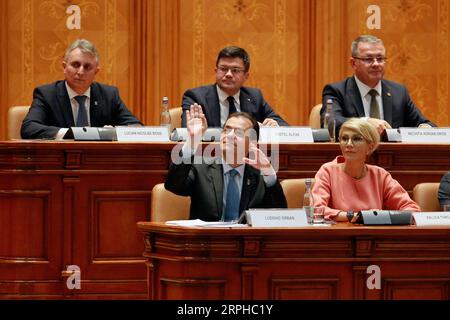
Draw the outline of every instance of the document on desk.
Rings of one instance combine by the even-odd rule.
[[[196,220],[176,220],[166,221],[166,224],[170,225],[188,227],[204,227],[225,228],[247,227],[247,225],[245,224],[241,224],[234,222],[228,222],[218,221],[208,222],[198,219],[194,219]]]

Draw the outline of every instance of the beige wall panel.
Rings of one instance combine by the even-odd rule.
[[[405,84],[409,90],[410,94],[423,113],[436,124],[448,127],[450,110],[449,95],[450,54],[449,50],[450,28],[449,24],[450,10],[448,0],[386,0],[376,1],[381,9],[381,30],[368,30],[365,23],[367,16],[364,11],[373,1],[352,0],[347,2],[349,18],[351,12],[361,13],[352,16],[348,21],[348,34],[351,40],[361,33],[368,33],[376,35],[383,39],[389,60],[386,66],[385,78]]]
[[[97,77],[97,81],[118,86],[125,103],[129,104],[130,75],[130,48],[129,44],[130,30],[130,2],[125,0],[92,0],[86,1],[42,0],[24,0],[20,1],[8,0],[6,1],[7,33],[6,39],[1,40],[7,44],[7,89],[8,97],[1,109],[4,120],[9,107],[13,105],[27,105],[31,103],[33,89],[37,86],[55,81],[64,77],[61,64],[65,50],[72,41],[78,38],[86,38],[95,44],[100,54],[100,65],[101,69]],[[66,26],[67,19],[70,15],[65,11],[72,3],[79,5],[81,12],[81,30],[69,30]],[[4,129],[1,134],[6,134]],[[133,109],[132,105],[128,106]]]
[[[450,64],[450,0],[380,0],[375,3],[381,10],[381,30],[370,30],[367,26],[367,8],[374,3],[368,0],[136,0],[85,0],[77,2],[82,10],[81,30],[68,30],[66,8],[76,1],[54,0],[1,0],[0,23],[3,27],[0,33],[1,49],[0,107],[1,117],[0,139],[5,139],[7,110],[11,105],[31,103],[33,87],[62,78],[61,61],[64,49],[75,38],[86,37],[97,45],[101,55],[101,70],[97,80],[118,86],[125,102],[145,124],[158,124],[161,96],[169,96],[171,106],[180,105],[183,92],[189,88],[214,82],[214,67],[217,54],[222,47],[233,44],[246,48],[251,56],[251,74],[247,85],[259,87],[270,104],[292,125],[307,125],[310,107],[321,101],[321,94],[324,84],[340,80],[353,73],[348,64],[350,43],[359,34],[368,33],[380,36],[385,42],[388,52],[386,78],[406,84],[413,98],[426,116],[441,126],[450,126],[449,112]]]
[[[268,102],[284,117],[294,124],[298,118],[299,102],[298,88],[299,84],[299,45],[298,36],[299,2],[283,0],[224,1],[185,0],[181,2],[180,39],[180,82],[181,95],[176,102],[180,104],[183,91],[192,87],[215,83],[214,70],[217,54],[224,47],[228,45],[235,45],[243,47],[248,51],[251,60],[250,77],[246,85],[260,88]]]

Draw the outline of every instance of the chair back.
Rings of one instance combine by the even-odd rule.
[[[163,222],[173,220],[185,220],[189,219],[190,199],[189,197],[178,196],[171,192],[165,189],[164,184],[160,183],[155,185],[152,190],[151,201],[151,216],[150,220],[153,222]]]
[[[305,191],[305,179],[285,179],[280,182],[287,201],[288,208],[303,208],[303,198]],[[315,179],[311,179],[313,183]]]
[[[320,123],[320,111],[322,107],[322,104],[318,104],[314,106],[310,112],[309,121],[309,126],[312,128],[318,129],[321,128]]]
[[[30,106],[14,106],[10,108],[9,108],[8,112],[7,133],[7,139],[10,140],[17,139],[21,139],[21,137],[20,132],[23,120],[27,114],[29,110]]]
[[[439,203],[438,196],[439,183],[419,183],[414,187],[413,192],[413,199],[420,207],[422,211],[442,211]]]
[[[168,109],[171,117],[171,129],[180,128],[181,126],[182,121],[181,119],[182,111],[182,107],[178,107],[174,108]]]

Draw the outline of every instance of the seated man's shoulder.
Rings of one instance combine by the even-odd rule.
[[[333,82],[325,84],[324,89],[328,87],[343,89],[347,88],[350,84],[354,83],[357,84],[352,76],[349,77],[346,77],[346,78],[336,82]]]
[[[406,86],[404,84],[392,81],[392,80],[383,79],[382,82],[383,83],[389,87],[395,89],[402,89],[402,90],[406,89]]]
[[[186,92],[193,92],[197,94],[205,93],[211,90],[215,89],[215,85],[213,84],[211,85],[207,85],[191,88],[186,90]]]
[[[92,88],[96,88],[96,89],[105,91],[109,92],[116,91],[119,89],[115,86],[110,85],[102,83],[101,83],[94,81],[91,86]]]

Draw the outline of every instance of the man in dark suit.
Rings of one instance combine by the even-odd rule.
[[[326,110],[326,100],[333,99],[333,111],[336,121],[336,131],[338,134],[340,126],[349,118],[354,117],[364,118],[375,126],[380,134],[387,128],[410,127],[429,127],[435,125],[425,118],[411,99],[404,85],[383,79],[386,61],[386,52],[383,42],[375,36],[363,35],[353,41],[351,50],[352,54],[350,61],[351,66],[354,71],[354,75],[340,82],[325,85],[323,92],[323,103],[321,111],[321,122],[322,124]]]
[[[76,126],[81,127],[88,126],[97,127],[121,125],[141,125],[140,121],[130,112],[121,99],[117,88],[94,82],[95,76],[99,70],[99,57],[95,46],[87,40],[81,39],[75,41],[67,50],[62,65],[64,70],[65,80],[38,87],[34,90],[32,105],[22,124],[21,135],[23,139],[61,139],[70,127]]]
[[[220,150],[216,151],[217,158],[209,158],[201,157],[200,161],[193,156],[196,152],[207,125],[206,118],[202,111],[202,107],[194,104],[186,114],[188,138],[181,151],[181,158],[171,164],[165,184],[165,188],[176,194],[191,197],[190,218],[208,221],[236,221],[243,211],[249,208],[269,207],[283,208],[287,207],[285,196],[277,179],[275,171],[266,155],[258,148],[256,143],[259,129],[259,124],[249,113],[239,112],[231,114],[224,125],[220,140]]]
[[[216,79],[216,83],[212,85],[208,85],[188,90],[184,93],[182,104],[183,111],[182,118],[182,126],[186,128],[186,112],[190,110],[190,106],[196,103],[201,105],[209,127],[222,127],[229,114],[238,111],[250,113],[258,122],[265,126],[286,126],[288,125],[272,108],[264,99],[260,90],[255,88],[245,87],[243,86],[249,75],[250,61],[249,56],[245,50],[239,47],[230,46],[220,50],[216,63],[215,71]]]

